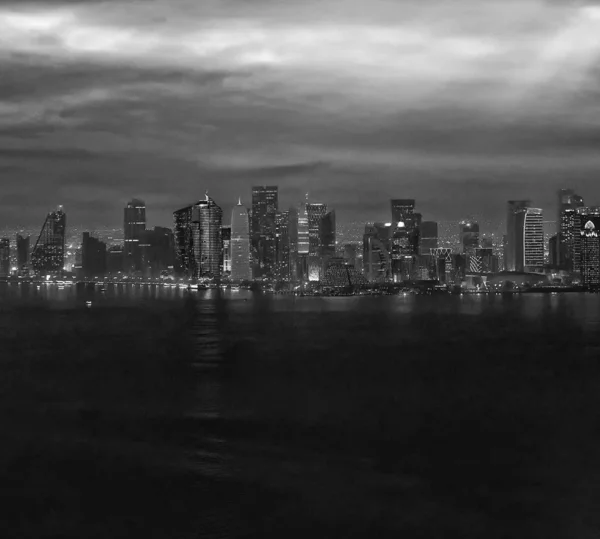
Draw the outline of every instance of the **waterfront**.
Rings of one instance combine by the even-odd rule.
[[[78,291],[51,287],[23,296],[9,288],[1,289],[2,417],[5,440],[1,451],[4,537],[115,537],[139,534],[154,537],[399,537],[588,537],[598,525],[600,386],[600,296],[591,294],[495,296],[424,296],[305,298],[238,292],[168,290]]]

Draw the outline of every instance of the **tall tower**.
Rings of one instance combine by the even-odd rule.
[[[309,250],[308,256],[309,276],[309,281],[319,281],[321,277],[322,262],[321,255],[321,221],[327,213],[327,205],[320,203],[307,203],[305,207],[308,220]]]
[[[17,247],[17,265],[19,271],[27,271],[29,267],[30,263],[30,236],[25,237],[18,234],[17,235],[16,243]]]
[[[598,222],[598,218],[595,219],[591,218],[586,220],[580,233],[581,242],[581,276],[582,282],[585,286],[596,287],[600,286],[600,240],[596,226],[594,221]]]
[[[31,258],[34,270],[38,272],[50,272],[61,271],[64,267],[66,223],[66,216],[61,205],[57,210],[49,213],[47,216],[39,236],[34,247]]]
[[[524,247],[524,255],[523,266],[525,271],[542,272],[544,265],[544,240],[543,217],[543,213],[542,209],[536,208],[527,208],[525,215],[523,235]]]
[[[278,186],[253,186],[252,191],[251,237],[251,243],[254,266],[254,277],[271,276],[275,268],[276,256],[275,217],[278,211]]]
[[[126,206],[124,210],[124,247],[123,251],[125,272],[139,271],[141,268],[141,256],[140,241],[146,230],[146,207],[144,201],[137,199],[132,199]]]
[[[0,241],[0,277],[8,277],[10,274],[10,238],[2,238]]]
[[[205,199],[175,212],[174,211],[176,254],[180,270],[188,278],[195,279],[216,279],[220,278],[222,243],[221,235],[222,231],[222,210],[207,194]]]
[[[235,281],[246,281],[252,279],[251,264],[250,237],[250,229],[248,213],[240,198],[238,204],[232,209],[231,226],[231,279]]]
[[[574,263],[575,255],[574,251],[575,245],[580,239],[579,229],[580,227],[577,218],[577,209],[584,206],[583,198],[570,189],[560,189],[558,193],[557,239],[557,250],[559,266],[570,271],[574,269]]]
[[[522,201],[508,201],[507,206],[507,230],[505,246],[504,245],[505,254],[504,267],[506,271],[524,271],[524,225],[527,208],[531,206],[531,202],[527,199]]]
[[[400,222],[408,235],[412,254],[418,255],[420,248],[420,231],[422,219],[422,215],[415,212],[415,199],[392,199],[391,204],[392,222],[394,227],[398,227]]]

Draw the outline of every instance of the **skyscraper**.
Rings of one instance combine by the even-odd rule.
[[[29,267],[30,263],[30,236],[25,237],[18,234],[17,235],[16,243],[17,247],[17,266],[19,271],[27,271]]]
[[[542,272],[544,265],[544,240],[543,213],[542,209],[534,208],[528,208],[525,215],[524,230],[524,261],[523,265],[525,271],[534,272]]]
[[[66,220],[66,216],[61,205],[57,210],[49,213],[48,214],[34,248],[31,256],[32,266],[36,272],[51,272],[60,271],[64,269],[65,246]]]
[[[290,248],[291,244],[290,237],[290,211],[285,211],[283,212],[279,212],[276,216],[276,257],[277,261],[276,278],[280,281],[289,281],[291,277],[290,270]]]
[[[459,227],[460,237],[462,253],[466,255],[474,255],[477,248],[479,248],[479,238],[480,234],[479,225],[477,222],[470,220],[464,220],[460,222]]]
[[[589,221],[595,226],[594,230],[597,234],[600,230],[600,207],[584,207],[577,208],[573,221],[575,226],[575,235],[571,247],[571,254],[569,270],[575,273],[581,274],[583,270],[583,257],[582,248],[586,230],[585,226]]]
[[[504,267],[505,271],[524,271],[524,227],[525,217],[527,210],[532,204],[528,199],[521,201],[508,201],[507,206],[507,229],[506,240],[504,243]]]
[[[199,201],[195,204],[174,212],[174,228],[176,255],[180,270],[187,277],[193,279],[216,279],[220,277],[222,243],[221,237],[222,217],[222,210],[207,194],[205,200]]]
[[[10,238],[2,238],[0,241],[0,277],[8,277],[10,274]]]
[[[124,210],[124,247],[123,251],[125,272],[139,271],[141,268],[141,258],[140,241],[146,229],[146,209],[144,201],[137,199],[132,199],[126,206]]]
[[[231,273],[231,264],[232,260],[231,255],[231,226],[223,225],[221,231],[222,251],[221,274],[229,276]]]
[[[366,279],[370,282],[389,282],[392,278],[392,260],[390,251],[391,243],[391,234],[392,224],[376,223],[373,225],[366,225],[363,240],[363,273]]]
[[[278,211],[278,186],[253,186],[252,191],[251,237],[251,244],[254,263],[254,276],[258,277],[271,276],[275,268],[276,260],[275,217]]]
[[[250,235],[250,227],[248,213],[246,208],[239,199],[238,204],[232,209],[231,226],[231,279],[235,281],[244,281],[252,279],[251,266]]]
[[[430,221],[425,221],[421,223],[420,253],[420,254],[427,255],[431,254],[432,250],[438,248],[438,223]]]
[[[93,279],[102,277],[106,274],[107,268],[107,245],[97,238],[91,236],[89,232],[84,232],[81,250],[81,266],[84,277]]]
[[[323,218],[327,213],[327,205],[320,203],[307,203],[305,207],[308,220],[309,250],[308,256],[309,276],[309,281],[319,281],[321,277],[322,264],[321,251],[321,222]]]
[[[574,261],[575,255],[574,251],[575,243],[579,241],[580,237],[579,224],[577,221],[577,209],[584,206],[583,198],[570,189],[560,189],[558,194],[557,243],[559,264],[561,268],[566,269],[570,271],[574,269]]]
[[[600,240],[594,219],[586,220],[580,233],[581,241],[581,276],[582,284],[586,286],[595,287],[600,286]]]
[[[415,199],[392,199],[391,203],[392,223],[396,228],[401,222],[409,238],[412,254],[418,255],[420,250],[420,242],[422,215],[415,212]]]

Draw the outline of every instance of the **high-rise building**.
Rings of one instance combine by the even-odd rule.
[[[524,271],[533,272],[542,272],[544,265],[544,239],[543,216],[543,210],[536,208],[528,208],[525,214],[524,229],[524,258],[523,263]]]
[[[600,286],[600,240],[594,219],[586,220],[580,233],[581,241],[581,278],[583,286],[596,287]]]
[[[427,255],[431,254],[432,250],[438,248],[438,223],[431,221],[425,221],[421,223],[420,254]]]
[[[400,221],[396,223],[390,223],[391,239],[391,246],[390,251],[392,262],[392,273],[394,281],[399,282],[409,280],[413,277],[416,261],[410,232],[406,227],[404,221]]]
[[[529,200],[521,201],[509,201],[507,204],[507,231],[505,245],[505,258],[504,263],[505,271],[524,271],[524,226],[526,213],[531,204]]]
[[[278,281],[288,281],[291,279],[290,268],[290,248],[291,244],[290,237],[290,211],[285,211],[283,212],[279,212],[276,216],[276,258],[277,262],[276,273],[276,277]]]
[[[107,245],[97,238],[91,236],[89,232],[84,232],[81,250],[81,266],[84,277],[92,279],[103,277],[107,271]]]
[[[252,279],[251,264],[250,233],[250,227],[248,211],[239,198],[238,204],[232,209],[231,226],[231,279],[235,281],[248,281]]]
[[[308,220],[309,248],[308,258],[309,276],[309,281],[319,281],[321,277],[322,266],[321,249],[321,237],[320,232],[321,226],[321,222],[327,211],[327,205],[320,203],[307,203],[305,207]]]
[[[569,269],[578,275],[583,271],[582,262],[583,255],[582,252],[582,246],[584,237],[583,232],[586,231],[585,226],[590,220],[594,225],[597,234],[600,230],[600,207],[586,207],[585,206],[577,208],[574,219],[575,227],[575,237],[572,245],[571,254],[572,256],[570,260],[571,264]]]
[[[363,240],[363,273],[366,279],[370,282],[387,282],[392,280],[392,260],[390,251],[391,243],[391,235],[392,223],[376,223],[373,225],[366,225]]]
[[[579,228],[579,224],[577,221],[577,209],[584,206],[583,198],[570,189],[562,189],[558,191],[558,216],[557,220],[558,254],[559,264],[561,268],[571,271],[574,269],[574,263],[575,253],[574,254],[575,243],[580,239]]]
[[[276,259],[275,218],[278,211],[278,186],[253,186],[252,191],[251,237],[251,243],[254,265],[254,277],[271,277],[275,269]]]
[[[558,234],[552,236],[549,240],[549,265],[555,268],[558,267],[559,263],[558,254]]]
[[[174,228],[176,255],[179,271],[191,279],[220,279],[222,240],[221,242],[222,210],[207,194],[205,199],[185,208],[174,212]]]
[[[25,237],[18,234],[16,239],[17,251],[17,267],[20,272],[25,272],[29,269],[30,263],[30,236]]]
[[[298,222],[297,231],[298,235],[297,250],[299,255],[304,255],[308,256],[310,247],[309,232],[309,221],[306,204],[302,202],[298,210]]]
[[[112,275],[116,275],[123,272],[123,264],[124,260],[123,253],[123,245],[116,245],[110,247],[107,252],[107,269],[108,273]]]
[[[221,230],[222,250],[221,275],[225,275],[230,276],[231,272],[231,264],[232,260],[231,255],[231,226],[223,225]]]
[[[146,229],[146,207],[144,201],[137,199],[132,199],[126,206],[124,210],[124,268],[126,272],[140,271],[142,263],[142,255],[140,247],[140,241]]]
[[[392,199],[391,204],[392,222],[394,227],[398,227],[401,222],[405,230],[408,235],[411,248],[413,255],[418,255],[420,251],[420,242],[422,215],[415,212],[415,199]]]
[[[478,223],[471,220],[464,220],[459,223],[460,238],[462,253],[466,255],[474,255],[477,248],[479,248],[479,238],[480,232]]]
[[[57,210],[49,213],[47,216],[39,236],[34,247],[31,257],[32,266],[36,272],[54,272],[63,270],[64,266],[65,256],[66,215],[60,205]]]
[[[2,238],[0,241],[0,277],[8,277],[10,274],[11,265],[10,264],[10,238]]]

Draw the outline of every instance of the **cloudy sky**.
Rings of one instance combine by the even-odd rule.
[[[307,190],[313,199],[330,203],[343,221],[387,218],[389,197],[414,198],[426,218],[451,219],[482,212],[500,220],[508,198],[531,198],[553,218],[557,187],[576,187],[591,205],[600,202],[600,5],[582,2],[527,0],[116,0],[0,0],[0,224],[37,223],[57,204],[64,204],[72,222],[120,224],[123,204],[133,196],[147,200],[150,224],[170,224],[172,211],[201,197],[206,190],[227,210],[239,197],[248,202],[252,184],[279,184],[283,205],[299,200]]]

